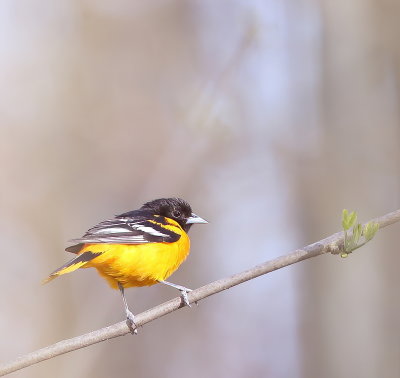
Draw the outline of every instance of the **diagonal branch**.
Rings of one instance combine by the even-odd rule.
[[[337,254],[343,245],[343,241],[344,235],[342,231],[317,242],[292,252],[287,255],[268,261],[240,273],[213,282],[194,290],[187,295],[190,303],[196,302],[254,278],[284,267],[304,260],[313,257],[327,253]],[[79,336],[65,340],[20,357],[10,362],[0,365],[0,376],[2,376],[56,356],[116,337],[122,336],[131,333],[125,321]],[[183,307],[182,299],[177,297],[135,316],[135,322],[138,326],[142,326],[152,321]],[[382,228],[400,221],[400,209],[375,219],[371,220],[375,222]]]

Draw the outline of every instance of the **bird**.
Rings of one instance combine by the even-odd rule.
[[[126,315],[126,321],[131,333],[138,333],[133,314],[130,310],[124,292],[125,288],[149,286],[159,283],[167,285],[179,290],[184,304],[190,306],[187,293],[192,290],[165,280],[175,272],[188,256],[190,248],[190,240],[187,233],[193,224],[209,223],[194,213],[189,203],[180,198],[160,198],[145,203],[142,207],[136,210],[126,212],[99,223],[90,229],[80,238],[70,240],[71,246],[67,247],[66,251],[78,255],[51,273],[42,283],[46,283],[64,274],[72,272],[80,268],[95,268],[113,289],[119,289],[122,297]]]

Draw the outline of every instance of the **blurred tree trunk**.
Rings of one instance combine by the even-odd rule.
[[[398,109],[399,45],[397,39],[400,27],[398,23],[399,5],[379,2],[347,1],[332,2],[326,1],[322,3],[322,21],[325,26],[321,60],[322,69],[321,86],[322,112],[321,141],[317,159],[303,162],[298,167],[299,187],[298,194],[299,212],[304,228],[305,242],[313,241],[339,229],[341,209],[346,208],[357,210],[362,221],[399,207],[399,160],[400,142]],[[398,319],[400,315],[400,302],[397,295],[399,282],[397,270],[400,261],[395,230],[382,231],[374,241],[345,260],[330,255],[304,264],[299,302],[301,307],[300,346],[303,356],[302,377],[400,377]]]

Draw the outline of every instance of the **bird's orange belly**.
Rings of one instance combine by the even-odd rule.
[[[80,254],[86,251],[99,252],[104,252],[86,264],[85,267],[94,267],[109,283],[111,287],[118,288],[118,282],[122,284],[125,288],[136,286],[149,286],[167,278],[179,267],[189,254],[190,242],[187,235],[183,234],[177,242],[173,243],[124,244],[126,245],[114,244],[86,244],[80,252]]]

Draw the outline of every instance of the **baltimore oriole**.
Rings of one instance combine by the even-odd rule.
[[[124,293],[124,289],[129,287],[148,286],[161,283],[174,287],[181,292],[184,303],[190,306],[187,296],[190,289],[165,281],[181,264],[189,254],[190,242],[187,233],[193,223],[206,223],[208,222],[193,213],[189,204],[184,200],[177,198],[162,198],[145,203],[140,209],[124,213],[102,222],[91,228],[80,238],[71,240],[72,245],[65,250],[77,254],[76,257],[53,272],[44,282],[48,282],[59,276],[76,270],[80,268],[96,268],[99,274],[106,279],[111,287],[120,290],[125,308],[127,319],[127,323],[133,333],[135,330],[134,315],[129,309]]]

